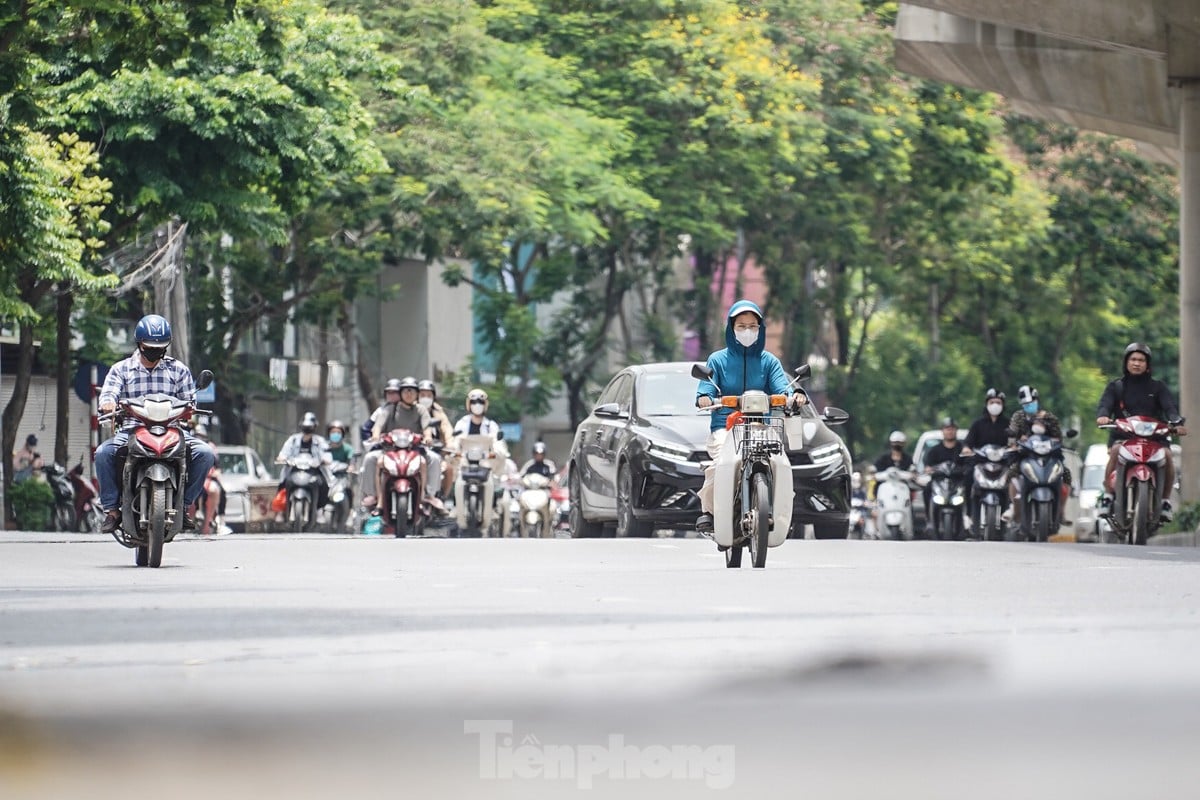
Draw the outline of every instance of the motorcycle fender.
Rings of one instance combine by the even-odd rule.
[[[1154,478],[1154,471],[1147,464],[1137,464],[1128,468],[1125,475],[1125,482],[1127,486],[1137,481],[1142,481],[1153,482]]]
[[[726,547],[732,545],[734,532],[734,497],[737,490],[736,485],[740,479],[740,459],[733,444],[727,439],[714,465],[713,502],[714,531],[713,538],[718,545]]]
[[[790,463],[786,457],[780,454],[771,457],[771,465],[774,473],[773,486],[773,527],[769,534],[768,547],[777,547],[786,540],[791,523],[794,497],[793,483]]]
[[[150,462],[145,468],[142,474],[140,482],[148,480],[155,483],[166,482],[170,482],[174,486],[174,476],[173,472],[165,463],[159,462]]]
[[[899,511],[887,511],[884,518],[886,525],[902,526],[904,515]]]
[[[291,491],[290,498],[294,501],[300,499],[306,499],[310,498],[310,491],[306,488],[298,488]]]
[[[994,492],[990,492],[983,494],[980,498],[980,503],[983,505],[1000,505],[1000,498],[998,494]]]
[[[1030,498],[1032,501],[1043,502],[1051,502],[1055,499],[1054,494],[1049,487],[1043,486],[1035,487],[1030,494]]]
[[[411,492],[411,482],[406,478],[398,478],[393,483],[393,491],[398,494],[407,494]]]

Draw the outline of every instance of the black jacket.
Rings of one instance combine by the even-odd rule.
[[[1002,446],[1007,446],[1009,421],[1002,416],[997,417],[994,421],[986,412],[983,416],[973,422],[964,440],[965,445],[974,451],[984,445],[991,444]]]
[[[906,453],[902,452],[899,461],[893,461],[890,450],[877,459],[874,464],[876,471],[879,472],[894,466],[902,470],[911,470],[913,465],[912,458]]]
[[[1149,374],[1135,375],[1126,374],[1124,377],[1113,381],[1108,384],[1098,404],[1096,417],[1122,418],[1132,416],[1146,416],[1169,422],[1179,420],[1180,413],[1176,402],[1170,390],[1165,383],[1153,378]]]
[[[940,440],[927,450],[924,460],[924,467],[934,467],[946,461],[956,461],[964,446],[963,441],[956,441],[952,447],[948,448],[944,446],[944,440]],[[956,464],[956,469],[960,466]]]

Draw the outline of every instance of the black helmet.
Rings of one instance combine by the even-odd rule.
[[[1005,393],[999,391],[993,387],[987,390],[985,400],[998,399],[1002,401],[1006,399]]]
[[[385,392],[392,391],[399,392],[401,389],[401,381],[398,379],[389,379],[386,383],[384,389]]]
[[[411,376],[406,376],[399,381],[399,387],[401,390],[410,388],[416,390],[420,389],[417,380]]]
[[[335,419],[328,424],[327,429],[327,434],[331,432],[335,429],[342,431],[343,435],[346,431],[346,428],[344,424],[341,420]]]
[[[1147,369],[1151,364],[1152,356],[1151,349],[1147,345],[1137,342],[1132,342],[1125,348],[1123,358],[1123,366],[1127,364],[1130,355],[1136,352],[1141,353],[1145,356],[1147,363]]]
[[[318,422],[314,412],[306,412],[303,417],[300,423],[301,430],[306,433],[311,433],[316,429]]]
[[[957,428],[954,418],[950,416],[947,416],[941,419],[940,427],[943,428],[952,427]]]
[[[429,379],[420,380],[417,385],[418,391],[428,391],[432,393],[435,399],[437,395],[436,387],[433,381]]]

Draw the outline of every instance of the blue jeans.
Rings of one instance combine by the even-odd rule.
[[[120,482],[121,476],[118,472],[118,451],[126,445],[129,433],[121,430],[97,448],[95,456],[96,472],[100,488],[100,505],[105,511],[117,509],[120,503]],[[184,505],[187,509],[198,499],[203,490],[204,482],[215,461],[215,453],[211,447],[185,433],[188,449],[188,477],[184,494]]]

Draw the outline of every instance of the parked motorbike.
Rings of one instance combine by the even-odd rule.
[[[939,540],[961,540],[964,535],[963,515],[966,499],[966,486],[956,459],[938,463],[934,468],[931,477],[931,488],[930,499],[933,530],[933,538]]]
[[[188,470],[188,446],[180,425],[196,412],[195,401],[183,401],[161,392],[134,399],[122,401],[117,411],[100,417],[101,421],[121,420],[132,417],[137,424],[129,431],[126,457],[122,477],[121,506],[121,524],[112,534],[121,545],[135,549],[136,566],[158,568],[161,564],[163,546],[179,535],[185,514],[184,495]],[[213,373],[204,369],[195,385],[202,390],[212,383]]]
[[[1021,519],[1020,534],[1024,539],[1045,543],[1059,528],[1059,511],[1062,500],[1064,469],[1061,442],[1046,435],[1043,425],[1035,423],[1031,428],[1031,435],[1018,444],[1017,453]],[[1068,437],[1076,435],[1074,430],[1065,432]]]
[[[490,435],[462,435],[457,443],[462,460],[454,484],[456,522],[459,529],[469,536],[498,535],[503,532],[495,513],[496,497],[495,465],[499,457],[494,450],[494,440]]]
[[[880,538],[892,540],[912,540],[913,534],[912,495],[916,484],[915,473],[892,466],[876,474],[876,496],[875,511]]]
[[[326,482],[321,460],[309,452],[303,452],[284,461],[285,465],[290,469],[285,480],[286,502],[284,513],[284,524],[294,532],[300,533],[315,529],[318,519],[320,499]]]
[[[425,488],[421,478],[421,471],[426,462],[422,447],[423,436],[406,429],[396,429],[383,435],[381,442],[382,452],[379,462],[381,486],[380,493],[380,510],[386,530],[391,527],[396,538],[422,535],[429,516],[428,504],[425,499]]]
[[[77,530],[74,489],[67,470],[63,466],[53,462],[42,467],[42,471],[54,495],[54,506],[52,512],[52,518],[53,530],[63,532],[73,532]]]
[[[69,472],[68,476],[71,482],[74,496],[74,506],[78,530],[84,532],[100,531],[105,515],[98,502],[99,489],[95,477],[88,480],[83,479],[83,465],[81,461]]]
[[[1116,467],[1112,480],[1114,495],[1112,507],[1107,517],[1113,531],[1121,541],[1137,545],[1145,545],[1161,524],[1160,511],[1162,504],[1165,463],[1171,435],[1176,427],[1185,424],[1183,419],[1173,423],[1166,423],[1151,417],[1134,416],[1115,420],[1112,424],[1097,426],[1104,429],[1115,430],[1124,438],[1119,447]]]
[[[706,410],[722,407],[736,409],[727,419],[728,439],[715,464],[713,509],[714,527],[713,540],[725,551],[727,568],[740,568],[743,548],[749,549],[753,568],[765,568],[768,548],[778,546],[786,540],[791,521],[793,494],[791,466],[785,453],[783,418],[771,413],[786,406],[787,395],[769,395],[764,392],[751,390],[739,395],[722,396]],[[695,364],[690,373],[699,380],[712,380],[712,370],[706,365]]]
[[[980,447],[974,453],[974,465],[972,471],[972,504],[971,515],[973,532],[984,541],[1004,541],[1007,526],[1002,515],[1009,502],[1008,485],[1009,450],[1003,446],[988,444]]]

